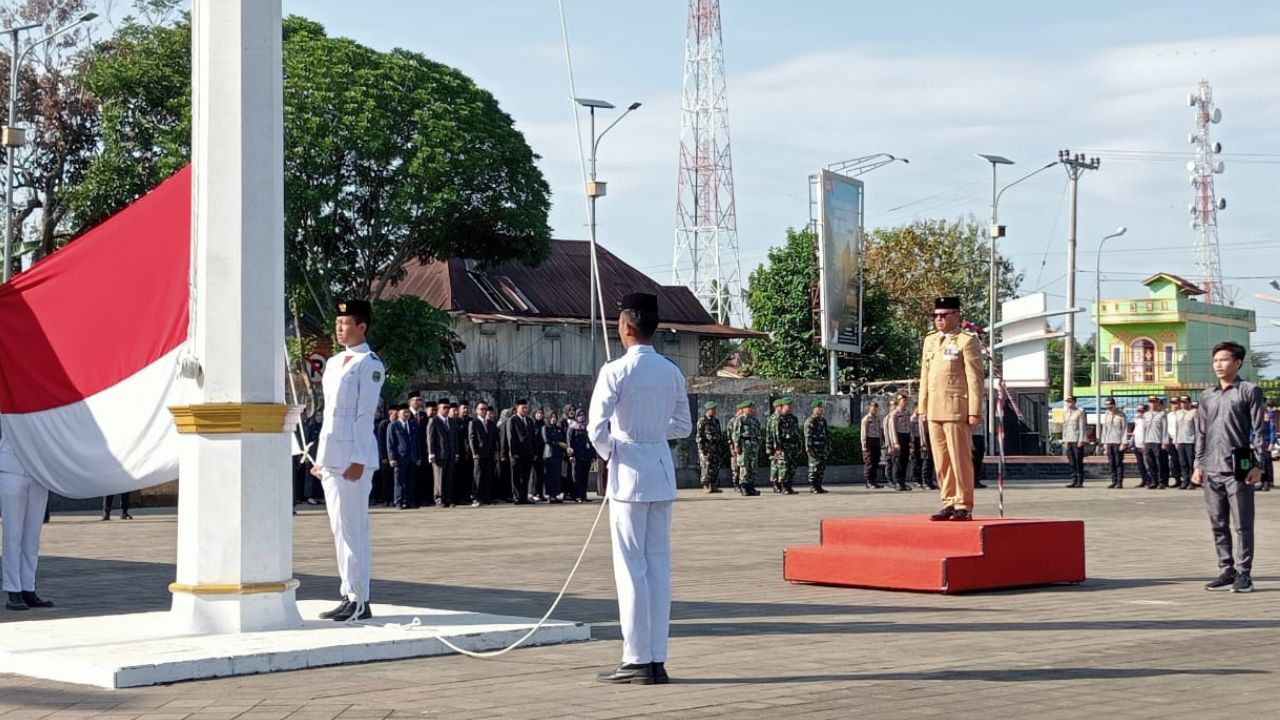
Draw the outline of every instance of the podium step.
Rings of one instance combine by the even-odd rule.
[[[1072,520],[976,518],[967,522],[933,522],[923,515],[851,518],[826,518],[821,521],[821,545],[790,547],[784,551],[784,579],[795,582],[842,586],[948,593],[1077,582],[1085,580],[1084,521]]]

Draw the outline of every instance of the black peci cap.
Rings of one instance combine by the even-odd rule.
[[[628,293],[621,299],[620,306],[620,310],[632,310],[645,313],[658,313],[658,299],[656,295],[645,293]]]

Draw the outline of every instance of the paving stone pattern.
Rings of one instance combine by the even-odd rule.
[[[1006,494],[1010,515],[1085,519],[1090,580],[1082,585],[950,597],[786,584],[781,578],[781,551],[785,545],[815,543],[821,516],[925,512],[935,509],[936,495],[837,487],[828,495],[742,497],[683,491],[675,512],[674,598],[669,686],[600,686],[593,674],[619,661],[620,649],[606,526],[602,527],[557,617],[594,623],[597,640],[582,644],[518,650],[494,661],[449,657],[319,669],[112,692],[0,675],[0,720],[111,718],[118,720],[370,720],[386,718],[915,718],[1179,718],[1280,716],[1275,674],[1280,658],[1280,520],[1280,493],[1259,494],[1257,591],[1251,595],[1207,593],[1200,587],[1217,569],[1199,492],[1057,488],[1042,483],[1011,486]],[[374,601],[538,617],[555,595],[599,506],[544,506],[374,511]],[[58,603],[49,618],[164,609],[174,572],[176,517],[171,510],[141,510],[134,521],[99,522],[94,515],[58,515],[45,529],[39,591]],[[303,598],[336,598],[333,550],[322,508],[303,506],[295,522],[295,561]],[[981,490],[978,512],[995,513],[995,490]],[[0,610],[1,623],[36,616]]]

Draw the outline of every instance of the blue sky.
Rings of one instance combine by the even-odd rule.
[[[973,152],[1002,154],[1019,162],[1001,177],[1007,181],[1054,158],[1062,146],[1104,155],[1102,168],[1081,181],[1077,288],[1080,302],[1091,301],[1097,240],[1121,224],[1130,228],[1126,237],[1109,241],[1104,259],[1104,297],[1142,295],[1136,281],[1159,270],[1194,276],[1187,206],[1193,197],[1185,168],[1194,121],[1185,96],[1202,78],[1211,81],[1224,116],[1213,135],[1223,143],[1226,168],[1216,188],[1229,202],[1219,221],[1223,272],[1245,306],[1259,310],[1255,347],[1280,351],[1279,306],[1255,300],[1280,249],[1280,207],[1272,197],[1280,169],[1280,5],[1260,2],[1205,3],[1177,2],[974,3],[723,0],[722,9],[741,252],[745,276],[790,227],[807,221],[806,176],[820,165],[879,151],[911,159],[867,175],[867,227],[894,225],[922,217],[989,216],[989,169]],[[406,47],[463,70],[495,94],[537,151],[554,193],[551,222],[557,238],[585,238],[585,214],[556,0],[338,2],[334,0],[284,0],[285,12],[319,20],[331,32],[383,49]],[[675,210],[676,161],[686,5],[680,0],[565,0],[579,95],[645,105],[614,130],[601,148],[599,175],[610,182],[610,195],[601,201],[599,238],[608,248],[661,281],[669,281]],[[1001,203],[1001,222],[1010,228],[1003,249],[1026,274],[1023,290],[1046,290],[1051,306],[1061,307],[1065,290],[1066,174],[1054,167],[1008,192]],[[1169,154],[1132,158],[1133,149]]]

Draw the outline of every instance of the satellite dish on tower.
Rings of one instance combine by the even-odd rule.
[[[1221,122],[1222,114],[1220,109],[1215,107],[1212,113],[1211,118],[1212,123],[1216,124]]]
[[[1225,197],[1218,199],[1217,204],[1219,210],[1223,210],[1226,208],[1227,204]]]

